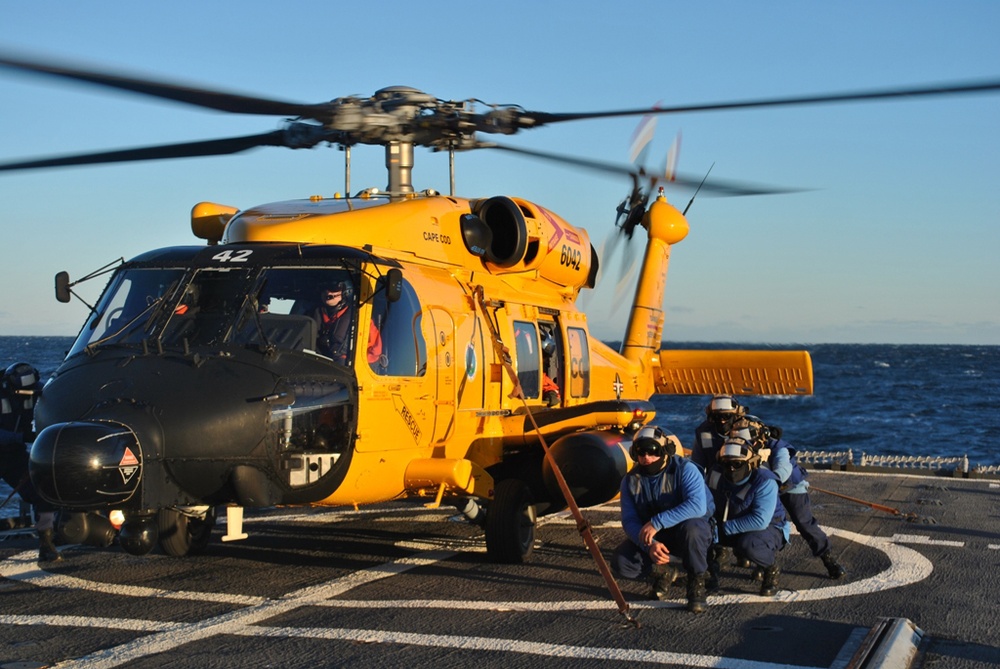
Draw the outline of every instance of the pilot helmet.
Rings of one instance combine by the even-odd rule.
[[[346,279],[340,279],[324,285],[323,291],[337,291],[342,292],[342,299],[346,302],[350,301],[353,297],[354,288],[352,282]]]
[[[555,353],[556,347],[555,339],[550,331],[543,329],[541,331],[541,349],[543,356],[548,357]]]
[[[728,437],[718,452],[718,460],[722,470],[723,477],[731,483],[737,484],[742,483],[749,478],[753,470],[759,466],[761,458],[752,447],[751,443],[740,437]]]

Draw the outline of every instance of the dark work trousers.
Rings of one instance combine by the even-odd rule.
[[[672,565],[679,558],[688,573],[702,573],[707,571],[707,553],[712,540],[712,533],[707,519],[697,518],[684,521],[673,527],[662,530],[655,535],[655,539],[666,546],[672,557]],[[652,568],[652,562],[647,549],[639,547],[629,539],[625,539],[616,549],[612,559],[612,566],[619,575],[624,578],[635,579],[647,576]]]
[[[780,500],[786,511],[787,515],[800,535],[806,540],[814,556],[819,556],[831,549],[831,542],[812,514],[810,497],[808,493],[785,493],[780,495]]]
[[[783,532],[772,524],[763,530],[747,532],[734,535],[724,535],[720,533],[720,544],[732,548],[737,558],[746,558],[758,566],[766,568],[771,566],[775,561],[776,553],[783,548],[785,542]]]

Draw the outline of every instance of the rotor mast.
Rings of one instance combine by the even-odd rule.
[[[414,192],[412,181],[412,170],[414,162],[414,145],[412,141],[400,141],[396,140],[387,142],[385,150],[385,163],[388,173],[388,185],[387,189],[391,197],[404,196]]]

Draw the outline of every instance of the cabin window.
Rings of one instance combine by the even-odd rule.
[[[383,276],[377,279],[372,299],[372,327],[378,328],[381,339],[381,353],[376,357],[369,357],[369,365],[376,374],[391,376],[423,376],[426,372],[427,357],[426,344],[421,327],[421,306],[415,291],[409,282],[403,279],[401,296],[397,301],[389,302],[386,298],[385,284],[387,279]]]
[[[538,398],[540,386],[540,355],[538,334],[534,323],[521,321],[514,321],[514,331],[516,355],[514,361],[515,366],[524,397],[528,399]]]
[[[590,361],[588,340],[586,330],[580,328],[568,327],[567,331],[570,359],[569,390],[571,396],[578,397],[588,397],[590,393]]]

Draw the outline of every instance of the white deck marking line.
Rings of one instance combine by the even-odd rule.
[[[722,604],[743,603],[751,604],[772,601],[810,601],[859,595],[906,586],[926,578],[933,570],[933,565],[921,554],[896,542],[896,537],[889,539],[868,536],[824,526],[825,531],[879,550],[890,558],[891,565],[887,570],[866,579],[803,591],[781,591],[772,598],[749,594],[731,594],[712,597],[712,601]],[[265,602],[264,598],[230,594],[167,590],[137,586],[127,586],[94,582],[46,572],[37,567],[35,552],[26,551],[0,562],[0,572],[9,579],[27,582],[40,587],[68,587],[125,596],[166,598],[216,602],[247,606],[259,606]],[[404,600],[395,606],[438,608],[442,606],[476,609],[493,607],[497,609],[543,611],[600,610],[609,607],[608,601],[598,600],[547,602],[472,602],[425,600]],[[426,541],[400,542],[408,548],[426,552],[445,551],[450,554],[485,549],[460,540],[438,542]],[[640,608],[675,607],[684,604],[682,599],[663,602],[636,602],[629,605]],[[366,579],[375,571],[364,570],[337,581],[347,584],[356,578]],[[322,602],[323,606],[343,606],[342,602]],[[350,605],[365,608],[368,602],[351,602]],[[358,581],[345,589],[349,589],[368,581]],[[388,564],[404,565],[405,561]]]
[[[919,552],[901,545],[890,539],[858,534],[845,530],[823,526],[828,535],[836,535],[881,551],[889,558],[891,563],[888,569],[866,579],[802,591],[780,590],[773,598],[750,594],[737,594],[715,595],[710,598],[710,604],[754,604],[778,601],[813,601],[861,595],[907,586],[927,578],[933,572],[933,564]],[[610,602],[598,600],[586,600],[547,602],[530,601],[514,602],[468,602],[448,600],[381,600],[376,606],[394,606],[402,608],[445,608],[479,610],[485,609],[519,611],[549,611],[602,610],[611,606]],[[686,605],[686,600],[680,598],[660,602],[650,601],[629,602],[631,608],[673,608]],[[377,604],[367,602],[338,600],[325,602],[321,606],[369,608]],[[430,541],[415,544],[427,549],[435,546]]]
[[[0,614],[0,624],[24,626],[51,626],[85,628],[111,629],[142,632],[159,632],[182,629],[189,624],[166,621],[95,617],[87,616],[52,615],[14,615]]]
[[[77,669],[108,669],[119,666],[149,655],[169,651],[191,642],[221,634],[255,634],[259,628],[246,629],[267,619],[306,605],[313,605],[357,586],[401,573],[416,567],[434,563],[452,557],[455,553],[442,551],[412,556],[393,562],[374,566],[325,583],[300,589],[275,600],[267,600],[258,605],[206,619],[197,623],[185,624],[136,639],[121,645],[101,650],[84,657],[59,663],[53,666],[73,667]],[[45,624],[54,624],[53,617],[49,617]]]
[[[689,667],[708,667],[718,669],[817,669],[813,667],[738,659],[719,656],[697,655],[665,651],[599,647],[576,646],[498,638],[423,634],[374,630],[318,628],[291,628],[270,627],[247,629],[241,633],[257,636],[290,637],[373,643],[387,643],[494,652],[500,651],[554,657],[677,665]]]
[[[38,567],[37,563],[38,555],[37,550],[29,550],[10,557],[0,562],[0,576],[11,580],[29,583],[38,587],[65,588],[97,592],[114,595],[136,597],[175,599],[225,603],[244,606],[254,606],[265,602],[266,598],[235,594],[191,591],[178,591],[141,586],[104,583],[48,572]],[[65,551],[69,548],[61,547]]]
[[[591,658],[738,669],[805,669],[792,665],[750,662],[713,656],[689,655],[661,651],[612,648],[594,648],[525,642],[516,640],[358,630],[297,628],[269,628],[258,623],[304,605],[363,608],[392,606],[411,608],[488,609],[498,611],[541,611],[610,609],[610,603],[602,600],[546,603],[532,602],[464,602],[452,600],[416,600],[365,602],[329,599],[361,585],[456,555],[452,549],[427,552],[353,573],[326,583],[301,589],[276,600],[260,600],[246,608],[190,624],[163,623],[121,620],[118,625],[157,630],[155,634],[66,663],[76,667],[104,669],[118,666],[147,655],[166,651],[187,643],[220,634],[290,636],[493,650],[567,657]],[[890,558],[891,568],[872,577],[858,582],[801,592],[781,591],[773,598],[742,594],[713,597],[712,604],[755,603],[774,601],[806,601],[865,594],[910,584],[926,578],[934,567],[920,554],[889,540],[826,527],[826,531],[884,552]],[[92,587],[92,583],[44,572],[33,563],[34,552],[27,551],[16,556],[14,574],[16,578],[41,586],[72,583],[74,587]],[[167,596],[170,592],[149,588],[115,588],[118,594]],[[4,616],[0,621],[7,624],[40,624],[42,616]],[[44,616],[44,624],[77,626],[79,617]],[[682,600],[667,602],[635,602],[635,608],[661,608],[683,606]]]
[[[244,524],[262,523],[278,521],[283,522],[317,523],[322,522],[342,522],[361,519],[374,514],[385,516],[412,514],[417,509],[408,507],[349,509],[331,509],[309,512],[296,512],[281,514],[249,516],[244,519]],[[225,516],[220,516],[217,520],[218,525],[225,525]],[[438,523],[445,517],[439,514],[434,518]],[[393,517],[386,520],[395,520]]]
[[[966,543],[961,541],[933,540],[928,536],[924,535],[898,534],[894,534],[890,540],[900,543],[905,543],[921,545],[936,545],[956,547],[964,547]]]

